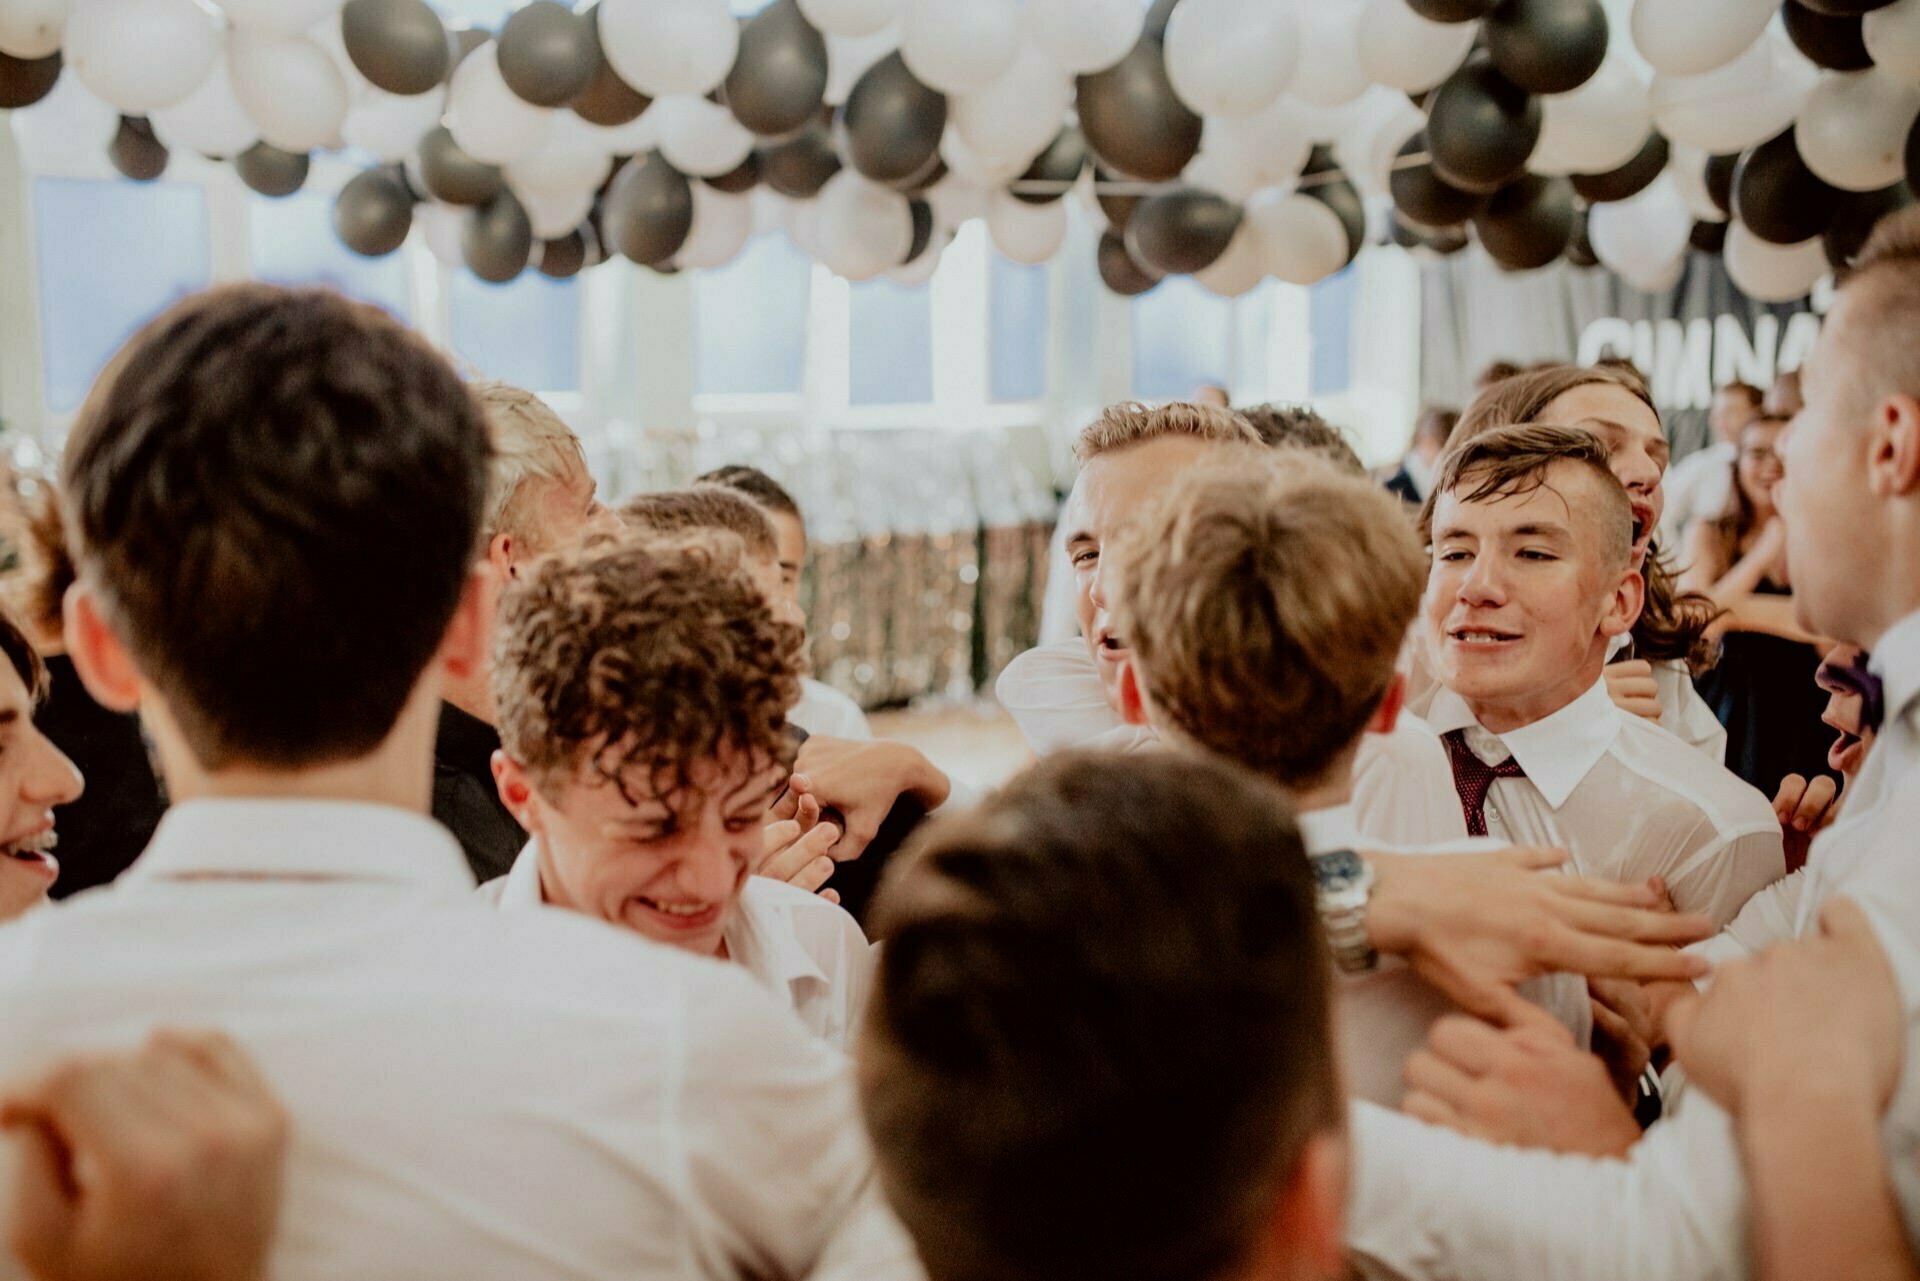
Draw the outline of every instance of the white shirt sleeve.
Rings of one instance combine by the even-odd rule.
[[[1801,896],[1807,880],[1805,868],[1801,868],[1756,892],[1736,916],[1718,934],[1686,949],[1706,956],[1716,964],[1758,954],[1774,944],[1794,938]]]
[[[1755,895],[1785,877],[1785,859],[1782,835],[1777,827],[1737,832],[1713,840],[1694,853],[1666,878],[1671,898],[1684,911],[1703,913],[1720,923],[1731,923]]]
[[[1683,662],[1675,660],[1654,666],[1654,675],[1662,708],[1661,726],[1708,756],[1717,764],[1724,764],[1728,737],[1726,729],[1693,685],[1691,674]]]

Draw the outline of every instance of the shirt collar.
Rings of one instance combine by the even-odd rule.
[[[475,882],[457,842],[445,829],[425,815],[390,806],[344,801],[297,799],[218,799],[193,800],[176,805],[166,813],[146,851],[125,875],[126,880],[209,878],[376,881],[421,888],[471,892]]]
[[[538,840],[530,840],[515,859],[502,881],[499,905],[503,908],[511,907],[538,906],[544,902],[539,873]]]
[[[1886,719],[1889,723],[1903,716],[1920,695],[1920,610],[1899,621],[1881,637],[1869,660],[1869,670],[1882,679]]]
[[[437,761],[460,772],[477,776],[485,780],[490,791],[492,786],[491,757],[503,745],[495,727],[448,702],[443,702],[440,711],[434,753]]]
[[[743,890],[724,938],[731,958],[776,991],[788,991],[810,984],[827,985],[831,982],[810,953],[802,947],[784,909],[771,885],[762,887],[757,879],[751,877]]]
[[[1318,855],[1345,849],[1358,849],[1365,843],[1358,829],[1354,808],[1350,803],[1297,814],[1296,819],[1306,851],[1309,855]]]
[[[1504,744],[1551,807],[1558,809],[1616,741],[1623,723],[1602,678],[1580,697],[1541,720],[1495,737]],[[1426,719],[1437,733],[1481,727],[1463,698],[1447,688],[1438,690]]]

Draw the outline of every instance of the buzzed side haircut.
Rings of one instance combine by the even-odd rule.
[[[688,488],[643,494],[628,500],[618,510],[618,515],[631,527],[661,536],[715,530],[729,532],[740,538],[749,554],[758,559],[778,559],[777,533],[765,510],[735,489],[717,484],[697,484]]]
[[[1080,433],[1075,446],[1076,458],[1083,464],[1101,455],[1164,437],[1181,437],[1225,443],[1261,444],[1259,434],[1244,417],[1232,410],[1181,402],[1155,407],[1135,402],[1110,406]]]
[[[1464,504],[1523,494],[1548,485],[1553,468],[1564,465],[1576,469],[1592,481],[1596,505],[1583,513],[1599,533],[1601,552],[1608,567],[1626,568],[1632,560],[1633,517],[1630,499],[1610,468],[1610,449],[1597,435],[1581,428],[1533,424],[1491,429],[1455,444],[1442,457],[1421,527],[1430,529],[1432,512],[1441,496],[1451,495]],[[1583,509],[1569,500],[1577,514]]]
[[[751,499],[769,512],[789,516],[804,523],[804,518],[796,501],[788,490],[764,471],[746,464],[729,464],[695,478],[695,485],[715,485],[734,490]]]
[[[1237,410],[1254,428],[1265,444],[1272,448],[1299,450],[1318,455],[1351,475],[1365,475],[1365,466],[1343,432],[1310,407],[1302,405],[1263,404]]]

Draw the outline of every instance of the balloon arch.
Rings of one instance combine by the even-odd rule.
[[[1759,300],[1796,298],[1858,250],[1876,218],[1913,200],[1907,179],[1920,159],[1920,0],[1160,0],[1143,14],[1142,0],[777,0],[743,21],[721,0],[602,0],[579,11],[550,0],[520,6],[496,33],[448,28],[426,0],[0,0],[0,107],[30,109],[69,76],[121,116],[107,154],[128,179],[154,180],[179,148],[230,161],[244,183],[271,197],[301,188],[314,150],[350,149],[375,161],[337,193],[333,221],[344,244],[366,256],[394,252],[420,219],[436,252],[495,282],[531,269],[567,277],[617,254],[662,272],[722,265],[776,218],[807,254],[849,279],[925,280],[957,226],[983,217],[1000,252],[1029,264],[1051,259],[1065,243],[1069,192],[1095,203],[1108,224],[1096,254],[1107,287],[1131,296],[1176,273],[1232,297],[1271,277],[1306,285],[1342,269],[1374,235],[1442,255],[1476,240],[1506,269],[1601,263],[1650,292],[1675,282],[1690,248],[1724,254],[1733,282]]]

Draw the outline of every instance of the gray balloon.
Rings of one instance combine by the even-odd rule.
[[[391,169],[382,168],[363,171],[347,183],[336,198],[333,211],[333,221],[337,235],[349,249],[364,256],[377,257],[393,252],[405,241],[412,224],[413,195]]]
[[[585,238],[580,231],[576,230],[562,237],[541,243],[536,266],[541,273],[555,279],[564,279],[575,275],[588,264],[588,248]]]
[[[812,198],[843,166],[824,129],[809,129],[793,139],[764,148],[758,154],[761,179],[776,192],[791,199]]]
[[[503,187],[498,167],[478,161],[461,149],[444,126],[439,126],[423,137],[418,147],[420,176],[431,196],[447,203],[479,207],[491,203]]]
[[[598,33],[598,5],[583,12],[580,19],[593,41],[595,70],[588,83],[571,103],[573,111],[588,122],[610,127],[626,124],[637,118],[651,105],[652,99],[626,83],[601,54]]]
[[[1070,184],[1077,181],[1089,160],[1089,154],[1084,137],[1077,127],[1069,126],[1063,129],[1022,175],[1019,181]],[[1067,187],[1063,186],[1056,190],[1033,192],[1014,190],[1015,198],[1025,203],[1044,204],[1058,200],[1066,194]]]
[[[534,0],[509,16],[499,36],[498,57],[502,79],[518,97],[539,107],[563,106],[588,87],[602,59],[595,23],[574,14],[569,8],[552,0]]]
[[[1118,173],[1146,181],[1159,182],[1175,180],[1199,150],[1203,120],[1180,101],[1168,78],[1162,46],[1157,39],[1143,37],[1120,63],[1102,72],[1078,77],[1076,94],[1080,126],[1087,142],[1097,156]]]
[[[494,283],[503,283],[513,280],[529,265],[534,243],[530,220],[512,192],[502,191],[492,203],[467,215],[462,234],[462,255],[469,269],[481,279]]]
[[[805,127],[823,104],[828,81],[828,58],[825,38],[804,19],[795,0],[778,0],[743,25],[736,62],[724,82],[724,101],[739,122],[758,136],[785,136]]]
[[[57,52],[39,59],[19,59],[0,51],[0,109],[14,109],[28,106],[40,100],[50,93],[61,74],[62,56]]]
[[[844,149],[848,163],[863,175],[876,181],[891,183],[915,177],[936,157],[949,112],[946,98],[914,77],[897,51],[870,67],[853,86],[841,114],[840,126],[844,134]]]
[[[1126,251],[1141,265],[1166,274],[1190,274],[1204,270],[1223,254],[1242,221],[1242,208],[1214,194],[1191,189],[1182,189],[1144,199],[1130,220],[1124,236]]]
[[[630,161],[616,177],[606,197],[604,223],[611,247],[634,261],[657,268],[668,262],[685,243],[693,222],[693,195],[688,179],[655,151],[642,160]]]
[[[237,174],[252,190],[271,197],[282,197],[293,194],[303,186],[308,174],[310,162],[307,154],[289,152],[261,142],[236,156],[233,162]]]
[[[109,159],[117,171],[129,179],[145,182],[158,179],[166,169],[170,152],[155,136],[145,117],[122,117],[108,149]]]
[[[442,19],[424,0],[348,0],[341,13],[341,34],[344,47],[355,67],[373,86],[397,95],[416,95],[433,89],[450,74],[453,52]]]

